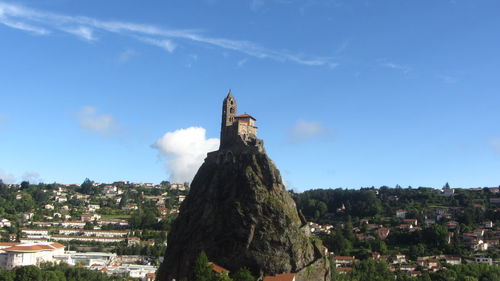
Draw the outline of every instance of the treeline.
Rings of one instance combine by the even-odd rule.
[[[345,189],[320,189],[310,190],[300,193],[291,192],[299,210],[303,213],[308,220],[323,223],[332,223],[336,221],[344,221],[349,214],[355,221],[360,218],[370,218],[376,223],[381,223],[385,217],[393,217],[397,209],[403,209],[407,211],[407,218],[413,218],[423,221],[425,215],[424,211],[430,208],[449,207],[464,207],[463,212],[456,218],[459,223],[468,228],[475,228],[483,220],[500,221],[500,212],[495,212],[495,208],[489,204],[489,198],[497,196],[487,189],[477,190],[455,189],[454,196],[440,196],[436,189],[421,187],[415,189],[410,187],[406,188],[397,187],[392,189],[383,185],[380,189],[370,188],[364,188],[359,190]]]
[[[128,277],[113,275],[109,276],[103,273],[80,267],[72,267],[63,264],[59,265],[53,265],[47,264],[40,267],[32,266],[18,267],[13,270],[0,270],[0,281],[75,281],[122,281],[135,280]]]
[[[410,277],[409,274],[402,272],[391,272],[385,262],[368,259],[355,264],[351,272],[343,274],[337,271],[333,265],[332,268],[332,281],[364,281],[368,280],[373,281],[385,281],[389,280],[402,281],[496,281],[500,280],[500,266],[492,266],[485,264],[471,264],[465,265],[447,266],[447,270],[445,270],[433,273],[424,272],[420,275],[416,277]]]

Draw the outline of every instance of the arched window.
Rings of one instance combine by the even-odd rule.
[[[233,107],[230,108],[230,113],[233,114],[235,113],[235,108]]]

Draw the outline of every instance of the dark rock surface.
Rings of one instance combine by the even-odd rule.
[[[261,142],[251,145],[243,141],[235,141],[233,146],[209,154],[193,180],[189,194],[181,206],[179,216],[174,223],[171,231],[168,236],[168,245],[165,260],[159,270],[159,280],[164,281],[189,277],[192,269],[192,263],[203,249],[211,261],[230,270],[236,270],[242,267],[246,267],[259,276],[303,271],[297,275],[297,280],[330,280],[328,262],[323,256],[323,251],[320,245],[311,238],[305,221],[298,213],[295,203],[286,190],[284,186],[279,172],[264,151]]]

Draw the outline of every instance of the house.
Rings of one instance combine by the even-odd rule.
[[[449,188],[443,188],[440,194],[440,195],[445,196],[453,196],[455,191],[455,189]]]
[[[44,209],[50,210],[54,210],[54,206],[50,204],[46,204],[45,206],[44,204]]]
[[[184,184],[170,184],[170,189],[175,190],[184,190]]]
[[[460,257],[448,256],[446,257],[445,258],[445,262],[452,265],[460,265],[462,263],[462,259]]]
[[[474,260],[475,263],[477,264],[484,263],[489,265],[493,265],[493,260],[492,258],[484,257],[476,257]]]
[[[38,227],[45,227],[43,228],[50,227],[51,227],[56,224],[53,222],[32,222],[31,225]]]
[[[452,217],[454,216],[450,213],[444,213],[437,215],[437,220],[450,219],[454,218]]]
[[[352,267],[340,267],[336,269],[338,273],[339,272],[341,274],[346,274],[352,272]]]
[[[418,222],[418,220],[416,219],[403,219],[403,223],[406,224],[411,224],[413,226],[417,226]]]
[[[450,221],[445,224],[445,225],[448,229],[449,230],[455,230],[458,226],[459,225],[458,222],[454,221]]]
[[[128,237],[127,242],[127,246],[139,245],[140,243],[141,242],[139,237]]]
[[[63,221],[65,222],[61,222],[61,226],[65,228],[82,228],[84,227],[86,223],[81,221]]]
[[[8,237],[9,241],[13,242],[17,240],[17,236],[19,235],[15,234],[8,234]]]
[[[352,265],[355,261],[355,257],[353,256],[335,256],[334,259],[335,266],[338,268],[339,267],[344,267]]]
[[[296,279],[296,274],[290,273],[286,274],[280,274],[273,276],[265,276],[263,279],[263,281],[295,281]]]
[[[156,274],[154,273],[147,273],[145,277],[142,281],[155,281],[156,279]]]
[[[98,220],[102,217],[98,214],[82,214],[81,217],[81,221],[84,222],[91,222],[97,220]]]
[[[128,221],[121,219],[103,219],[101,220],[97,220],[97,224],[100,226],[105,225],[112,225],[123,226],[127,226],[129,225]]]
[[[500,197],[496,198],[490,198],[489,200],[490,204],[493,204],[500,205]]]
[[[49,237],[48,232],[49,234],[49,230],[47,229],[32,229],[22,228],[21,231],[21,233],[25,235],[29,238],[47,238]]]
[[[126,238],[116,237],[101,237],[81,236],[75,236],[55,235],[51,235],[51,239],[55,241],[73,241],[71,240],[80,241],[92,242],[109,243],[113,243],[122,242],[126,241]]]
[[[138,208],[137,204],[128,204],[124,206],[123,205],[122,210],[137,210]]]
[[[406,213],[408,213],[404,210],[400,209],[396,211],[396,217],[404,219],[406,217]]]
[[[100,205],[94,204],[90,204],[87,206],[87,210],[90,212],[94,212],[98,210],[99,208],[100,210]]]
[[[413,225],[411,224],[401,224],[397,227],[401,230],[406,230],[408,231],[412,229],[413,227]]]
[[[56,196],[55,199],[56,202],[61,203],[67,202],[67,197],[65,196]]]
[[[414,265],[406,264],[402,264],[404,265],[401,265],[399,269],[402,271],[406,272],[410,272],[415,271],[417,267]]]
[[[481,227],[490,229],[493,228],[493,222],[491,221],[484,221],[483,223],[482,221]]]
[[[0,222],[0,228],[9,227],[11,227],[11,222],[7,219],[1,219]]]
[[[390,232],[390,228],[383,227],[376,230],[375,233],[379,239],[384,240],[389,236]]]
[[[406,256],[402,254],[396,254],[393,260],[393,263],[396,264],[401,264],[406,263]]]
[[[416,277],[422,274],[421,273],[420,271],[413,271],[411,272],[410,273],[411,278],[412,277]]]
[[[438,260],[434,258],[420,257],[417,258],[417,263],[418,265],[429,269],[430,268],[438,267]]]

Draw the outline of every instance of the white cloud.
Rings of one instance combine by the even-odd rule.
[[[117,122],[113,116],[109,114],[100,114],[95,107],[89,106],[85,106],[81,108],[78,114],[78,121],[81,128],[94,132],[98,133],[103,136],[107,137],[111,136],[119,130],[119,126]]]
[[[161,48],[165,50],[170,53],[171,53],[175,50],[176,46],[171,40],[163,39],[157,39],[145,37],[140,37],[138,38],[142,41]]]
[[[180,129],[172,132],[168,132],[165,134],[152,145],[153,148],[158,149],[162,156],[166,157],[166,168],[170,177],[170,181],[179,183],[186,182],[190,182],[201,165],[208,152],[217,150],[219,145],[219,139],[214,138],[206,139],[206,129],[199,127],[190,127],[185,129]]]
[[[328,57],[320,57],[298,54],[283,50],[274,50],[263,47],[255,43],[243,40],[234,40],[230,39],[205,36],[195,30],[180,30],[164,28],[147,24],[140,24],[117,21],[105,21],[83,16],[70,16],[40,11],[27,8],[17,5],[7,3],[0,1],[0,23],[13,28],[25,30],[38,34],[47,35],[52,31],[55,32],[59,31],[69,33],[88,40],[97,40],[93,35],[94,30],[102,31],[131,37],[138,40],[161,48],[169,52],[174,52],[176,45],[173,40],[183,41],[189,43],[200,43],[207,46],[213,46],[227,50],[243,53],[247,55],[263,59],[269,59],[282,62],[292,62],[304,65],[313,66],[327,66],[332,65],[332,58]],[[257,0],[255,5],[259,5]]]
[[[10,184],[16,182],[16,177],[12,174],[6,173],[4,170],[0,169],[0,179],[5,183]]]
[[[43,28],[30,25],[22,22],[12,21],[5,19],[2,17],[0,17],[0,23],[12,28],[30,32],[39,35],[46,35],[50,33],[48,30]]]
[[[23,181],[27,181],[31,183],[37,184],[41,182],[40,174],[36,172],[32,171],[28,172],[25,172],[22,177]]]
[[[64,29],[64,31],[77,36],[87,41],[93,41],[97,39],[98,38],[95,38],[93,34],[93,30],[91,28],[84,26],[80,26],[75,28],[70,28]]]
[[[289,131],[289,139],[294,143],[302,143],[318,137],[325,137],[329,135],[329,130],[320,122],[314,121],[298,120],[294,125]]]

